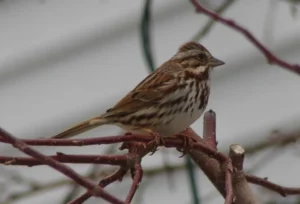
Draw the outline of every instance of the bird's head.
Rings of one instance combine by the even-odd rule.
[[[225,64],[224,62],[212,56],[210,52],[202,45],[196,42],[191,41],[184,44],[179,48],[177,53],[172,57],[172,60],[174,60],[181,64],[182,67],[196,74],[200,74],[206,72],[210,73],[209,72],[214,68],[221,65]]]

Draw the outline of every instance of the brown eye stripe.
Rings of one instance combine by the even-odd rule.
[[[190,65],[191,68],[196,68],[201,65],[204,64],[200,62],[202,61],[194,60],[192,61],[191,61],[189,65]]]

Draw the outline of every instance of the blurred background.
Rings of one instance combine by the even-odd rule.
[[[142,37],[141,27],[146,3],[150,3],[151,18],[149,36],[154,67],[157,67],[173,55],[181,44],[192,39],[196,39],[211,51],[214,56],[226,62],[226,65],[216,69],[212,76],[212,87],[208,109],[213,109],[217,115],[217,136],[220,150],[227,152],[230,144],[237,143],[243,145],[248,153],[245,162],[245,169],[258,176],[267,177],[272,181],[285,186],[300,186],[300,157],[299,144],[295,142],[284,145],[272,145],[262,148],[258,145],[277,137],[287,137],[300,134],[300,91],[300,76],[279,67],[269,65],[263,55],[242,35],[228,27],[218,23],[212,25],[211,29],[205,30],[210,21],[206,16],[196,13],[192,4],[187,0],[146,1],[142,0],[119,1],[99,0],[33,0],[29,1],[13,0],[0,0],[0,7],[0,114],[0,126],[20,138],[32,138],[49,137],[81,121],[98,115],[109,108],[146,76],[150,73],[149,62],[144,54],[145,42]],[[298,1],[276,0],[230,0],[198,0],[202,5],[211,10],[221,10],[223,16],[233,19],[248,29],[272,51],[281,58],[292,63],[300,63],[300,17],[297,12]],[[198,168],[194,169],[196,195],[192,193],[191,176],[187,170],[188,158],[177,158],[181,154],[174,150],[162,148],[152,156],[146,156],[142,163],[145,175],[133,203],[145,204],[156,203],[195,204],[206,203],[211,204],[224,202],[221,196]],[[81,193],[84,189],[72,187],[64,176],[47,167],[0,166],[0,204],[63,203]],[[114,153],[118,147],[112,146],[91,146],[87,147],[35,147],[46,154],[54,154],[58,151],[65,153],[90,154]],[[268,190],[252,185],[258,197],[266,203],[299,203],[299,197],[295,196],[284,198]],[[99,181],[99,176],[111,171],[113,167],[107,166],[78,165],[69,165],[83,175],[96,176],[95,180]],[[128,192],[131,181],[128,177],[121,182],[108,186],[108,190],[120,198],[124,198]],[[120,134],[120,130],[113,126],[102,126],[79,137],[104,136]],[[9,145],[0,144],[0,155],[24,156]],[[202,135],[202,117],[191,127]],[[86,203],[105,203],[102,199],[91,198]],[[203,29],[206,34],[202,36]]]

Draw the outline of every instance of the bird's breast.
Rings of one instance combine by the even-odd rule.
[[[188,82],[187,88],[181,91],[185,92],[183,99],[180,103],[174,104],[172,108],[173,114],[169,114],[168,117],[164,117],[162,123],[156,127],[158,132],[162,134],[167,136],[171,136],[178,133],[182,131],[194,123],[203,113],[207,105],[209,97],[210,92],[209,87],[209,81],[204,81],[200,82],[198,81],[192,80]]]

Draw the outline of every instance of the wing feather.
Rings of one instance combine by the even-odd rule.
[[[177,74],[184,69],[178,64],[172,61],[168,61],[155,71],[149,75],[142,81],[130,92],[123,98],[112,108],[108,110],[104,116],[114,115],[121,112],[128,112],[126,111],[134,112],[141,109],[141,108],[150,107],[154,105],[159,104],[161,100],[165,95],[165,93],[172,89],[173,85],[178,81]]]

